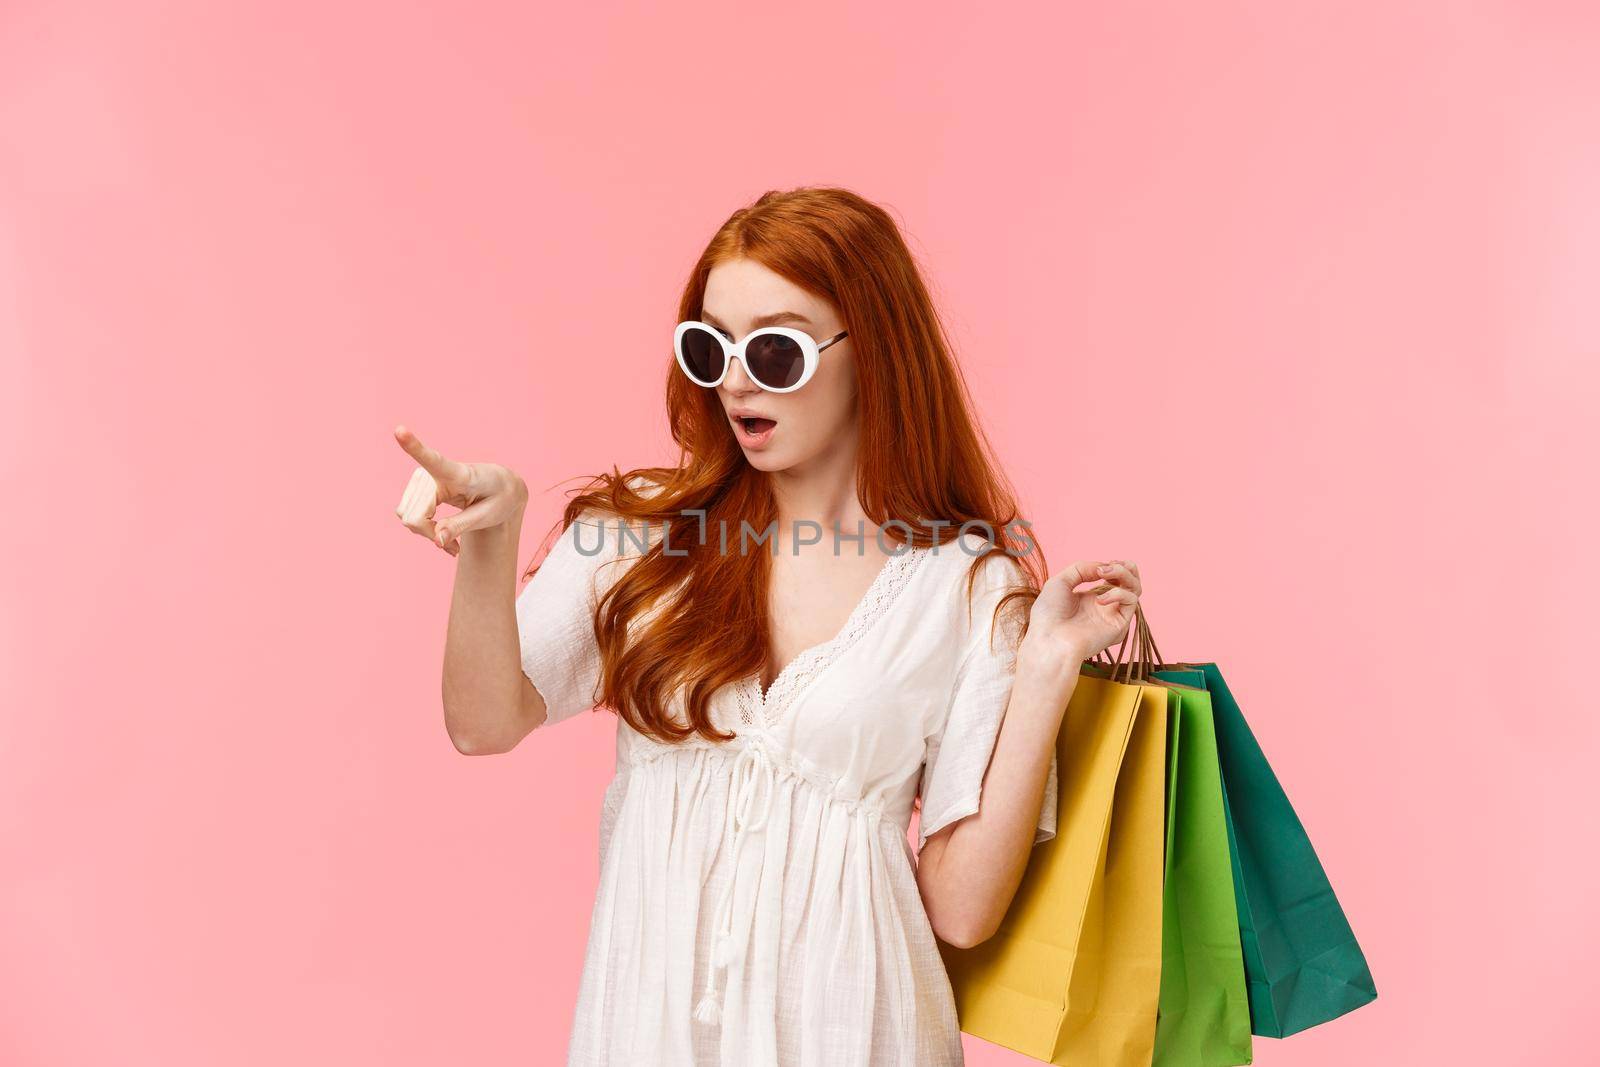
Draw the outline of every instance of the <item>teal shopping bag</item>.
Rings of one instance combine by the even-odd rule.
[[[1339,1017],[1377,998],[1369,966],[1304,828],[1215,663],[1184,663],[1171,666],[1201,671],[1211,698],[1235,880],[1236,899],[1253,1034],[1283,1038]]]

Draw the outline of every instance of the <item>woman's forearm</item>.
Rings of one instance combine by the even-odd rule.
[[[457,749],[468,754],[499,752],[513,747],[528,730],[520,721],[522,675],[515,606],[517,555],[522,521],[520,511],[512,521],[462,534],[452,595],[442,674],[442,692],[446,729]]]
[[[1034,653],[1024,641],[1005,714],[983,784],[979,812],[958,821],[927,840],[919,856],[917,876],[930,921],[941,940],[965,948],[994,934],[1017,890],[1031,854],[1056,740],[1082,664],[1081,656]]]

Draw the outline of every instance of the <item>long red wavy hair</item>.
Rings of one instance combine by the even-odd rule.
[[[1026,583],[1006,593],[996,616],[1016,597],[1030,604],[1047,575],[1043,553],[1018,515],[1014,492],[971,414],[969,391],[914,258],[886,210],[841,187],[810,187],[767,192],[726,219],[705,248],[681,295],[678,320],[698,319],[709,272],[721,261],[744,256],[833,303],[850,333],[859,397],[858,496],[870,522],[882,527],[893,519],[909,525],[913,544],[953,541],[969,521],[994,544],[974,560],[967,581],[968,594],[983,558],[1009,548],[1022,566]],[[767,626],[769,552],[720,551],[715,534],[701,544],[685,533],[685,509],[704,509],[705,530],[729,530],[729,545],[736,543],[741,521],[760,532],[776,519],[776,502],[766,473],[748,465],[714,393],[686,380],[669,349],[665,356],[667,418],[680,455],[674,467],[644,467],[595,475],[566,505],[557,533],[590,508],[608,514],[608,529],[618,520],[657,532],[670,521],[671,555],[652,534],[650,548],[604,593],[593,623],[603,665],[600,704],[613,709],[635,730],[671,744],[697,735],[716,742],[732,739],[710,723],[709,700],[721,686],[759,674],[771,655]],[[681,689],[687,722],[672,719],[667,710]],[[887,526],[885,540],[898,539],[905,527]],[[647,625],[629,626],[648,612],[655,616]]]

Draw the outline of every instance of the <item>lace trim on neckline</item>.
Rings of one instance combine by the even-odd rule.
[[[737,688],[741,722],[746,725],[766,728],[774,725],[797,696],[840,655],[857,641],[890,608],[917,570],[923,558],[931,554],[930,546],[912,546],[898,554],[890,556],[834,638],[805,649],[784,666],[765,693],[761,692],[759,671],[741,681]]]

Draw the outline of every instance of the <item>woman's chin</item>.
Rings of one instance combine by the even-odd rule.
[[[758,451],[746,451],[745,455],[748,463],[754,468],[761,471],[770,473],[782,470],[790,465],[789,460],[782,454],[764,450]]]
[[[831,447],[811,441],[796,442],[790,439],[775,447],[771,444],[764,448],[743,450],[747,462],[754,468],[763,472],[772,473],[813,466],[829,454]]]

